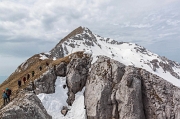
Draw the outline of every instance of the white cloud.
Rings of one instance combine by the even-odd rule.
[[[176,26],[180,24],[180,20],[173,20],[171,19],[166,21],[168,25],[171,25]]]
[[[161,38],[173,35],[178,34],[176,33],[167,33],[165,34],[159,34],[159,38]]]

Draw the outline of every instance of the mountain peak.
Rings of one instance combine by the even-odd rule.
[[[78,34],[82,33],[84,28],[80,26],[79,27],[75,29],[61,40],[59,43],[61,43],[65,41],[69,38],[76,35],[77,34]]]
[[[92,33],[87,27],[79,26],[79,27],[75,29],[66,36],[59,42],[60,44],[67,40],[67,39],[71,38],[76,35],[79,34],[83,33],[83,32],[92,34]]]
[[[50,58],[60,58],[68,55],[75,52],[80,51],[88,51],[92,52],[93,58],[93,62],[96,61],[97,57],[100,55],[104,55],[116,60],[119,61],[127,66],[130,65],[148,70],[148,71],[157,75],[167,80],[177,86],[180,84],[176,83],[180,79],[180,75],[179,71],[180,69],[178,64],[170,60],[163,58],[160,56],[147,50],[147,49],[134,43],[123,42],[119,42],[114,40],[110,38],[105,38],[95,34],[91,32],[88,28],[81,26],[74,30],[63,39],[49,52],[50,56]]]

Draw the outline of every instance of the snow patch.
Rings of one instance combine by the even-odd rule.
[[[50,52],[47,52],[43,54],[50,55],[52,54]]]
[[[54,57],[53,56],[53,60],[56,60],[58,58]]]
[[[84,51],[84,53],[85,55],[92,56],[92,54],[93,54],[91,50],[88,49]]]
[[[38,58],[44,60],[49,58],[44,55],[40,54],[40,58]]]
[[[41,101],[43,105],[47,111],[49,115],[51,115],[53,119],[85,119],[86,115],[84,107],[84,95],[83,97],[84,88],[83,91],[77,93],[75,99],[75,100],[72,106],[68,106],[67,102],[66,104],[67,97],[68,99],[67,93],[68,91],[67,86],[64,90],[63,85],[66,85],[66,77],[57,77],[55,85],[56,85],[55,89],[55,93],[51,94],[46,94],[42,93],[38,95],[37,95]],[[61,114],[61,110],[63,106],[67,106],[69,110],[66,116],[65,116]]]

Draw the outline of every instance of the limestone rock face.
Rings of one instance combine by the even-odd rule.
[[[46,111],[44,107],[38,97],[33,93],[28,92],[24,91],[21,91],[16,98],[2,109],[0,111],[0,118],[3,119],[52,119],[52,118]]]
[[[86,84],[85,95],[85,103],[87,114],[88,119],[111,119],[113,118],[118,119],[117,108],[117,101],[113,98],[115,98],[115,93],[114,91],[117,85],[121,80],[123,75],[124,75],[125,69],[124,71],[125,65],[122,64],[118,62],[107,57],[100,56],[100,58],[92,65],[91,70],[88,77]]]
[[[174,86],[165,80],[143,69],[130,66],[125,66],[117,61],[111,59],[106,57],[100,56],[98,60],[91,66],[91,70],[87,79],[85,93],[85,106],[87,114],[87,119],[180,119],[180,89]]]
[[[79,91],[82,90],[85,85],[87,79],[88,73],[91,63],[90,57],[83,56],[82,58],[78,58],[75,54],[73,57],[72,55],[72,60],[70,62],[67,66],[66,78],[68,90],[68,97],[67,102],[70,106],[72,104],[75,98],[75,94]]]
[[[35,90],[36,94],[43,93],[48,93],[46,94],[53,93],[55,92],[55,82],[57,78],[57,75],[56,77],[54,69],[49,69],[45,74],[38,79],[37,78],[34,82],[36,88]]]
[[[138,70],[131,67],[126,67],[124,76],[123,76],[121,81],[118,85],[115,98],[118,104],[119,118],[120,119],[145,119],[145,115],[144,115],[142,99],[141,78],[138,72]]]

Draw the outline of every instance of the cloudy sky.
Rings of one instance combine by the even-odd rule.
[[[59,41],[61,39],[74,29],[80,26],[84,26],[89,28],[94,33],[104,37],[109,37],[119,41],[133,42],[145,47],[151,51],[175,61],[180,62],[180,46],[179,48],[180,40],[180,0],[0,0],[0,80],[3,80],[13,72],[20,64],[33,55],[38,53],[50,51]]]

